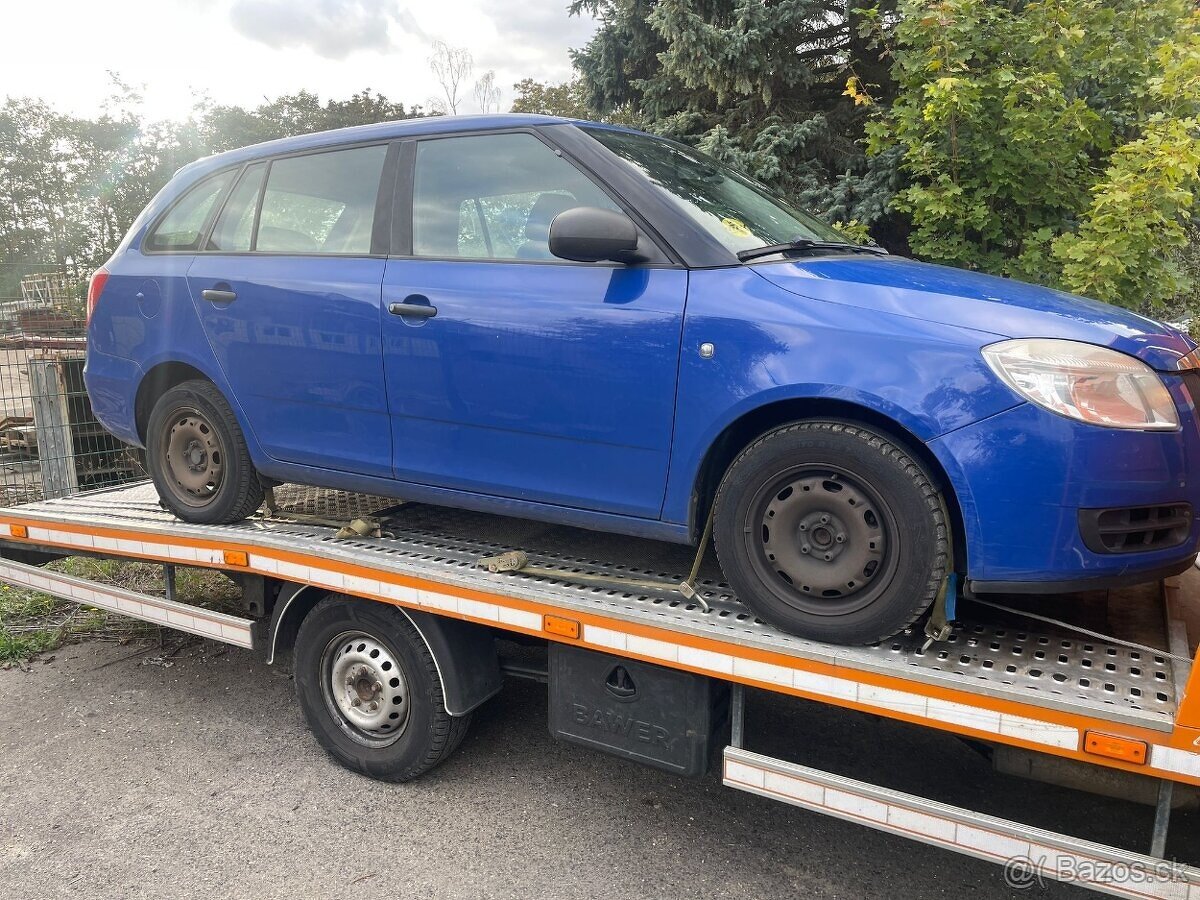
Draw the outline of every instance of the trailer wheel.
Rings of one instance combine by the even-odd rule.
[[[147,460],[151,475],[163,504],[183,521],[202,524],[225,524],[240,521],[253,513],[262,504],[264,492],[249,455],[244,437],[228,402],[214,384],[203,380],[191,380],[172,387],[159,398],[152,410],[147,427]]]
[[[768,433],[745,449],[728,470],[716,495],[715,543],[724,574],[741,600],[760,618],[784,630],[813,639],[846,644],[870,644],[900,632],[932,604],[949,565],[950,534],[937,490],[919,464],[890,439],[861,426],[816,421],[791,424]]]
[[[417,778],[447,758],[460,743],[469,725],[470,716],[451,717],[447,712],[435,661],[423,638],[400,609],[380,603],[335,596],[323,600],[303,619],[295,644],[295,686],[308,725],[327,752],[344,767],[381,781],[402,782]]]

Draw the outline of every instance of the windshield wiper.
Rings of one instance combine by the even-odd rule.
[[[762,257],[778,254],[797,255],[814,251],[824,251],[862,253],[874,255],[888,255],[887,251],[877,245],[858,245],[847,242],[819,241],[807,239],[797,239],[785,243],[766,245],[761,247],[738,251],[736,255],[740,261],[745,262]]]

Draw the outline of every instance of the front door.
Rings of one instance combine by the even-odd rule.
[[[288,157],[251,165],[241,175],[212,231],[207,252],[197,255],[188,272],[189,287],[214,354],[265,453],[280,461],[390,477],[392,453],[380,338],[380,301],[385,259],[371,255],[372,226],[386,146],[370,146]]]
[[[664,494],[672,430],[678,355],[687,280],[686,272],[672,267],[574,263],[552,257],[546,244],[550,222],[557,213],[577,205],[618,209],[616,202],[532,132],[424,139],[417,143],[413,180],[412,255],[389,259],[384,277],[384,353],[396,479],[491,495],[657,519]]]

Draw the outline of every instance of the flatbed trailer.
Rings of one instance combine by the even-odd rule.
[[[728,686],[728,731],[717,713],[705,719],[706,736],[720,736],[724,785],[1005,865],[1017,879],[1060,879],[1120,897],[1200,900],[1200,868],[1162,859],[1174,785],[1200,786],[1200,670],[1186,626],[1200,602],[1170,582],[1148,592],[1163,619],[1163,650],[989,615],[986,607],[968,604],[948,639],[928,645],[918,629],[869,647],[841,647],[804,640],[760,623],[733,597],[709,558],[691,600],[669,589],[691,566],[690,548],[321,489],[283,486],[272,514],[223,527],[183,524],[161,508],[152,485],[143,483],[0,510],[0,581],[264,653],[269,663],[288,652],[306,615],[327,598],[372,601],[400,609],[435,662],[446,714],[464,720],[502,684],[494,637],[546,644],[561,654],[587,650],[628,666],[638,679],[683,672],[683,686]],[[1148,853],[1102,845],[933,801],[754,752],[743,699],[746,686],[925,726],[1084,772],[1144,775],[1158,784],[1155,826]],[[67,554],[163,563],[165,596],[141,593],[41,567]],[[212,611],[174,598],[175,566],[217,569],[243,585],[245,616]],[[479,561],[516,548],[525,551],[538,574],[488,572]],[[356,519],[381,526],[356,535],[333,526]],[[631,688],[610,678],[608,699],[632,700]],[[648,746],[655,743],[655,722],[633,722]],[[680,772],[687,766],[660,758],[656,764]],[[607,749],[639,759],[627,744]]]

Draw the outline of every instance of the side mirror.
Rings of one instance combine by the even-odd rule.
[[[549,232],[549,250],[556,257],[579,262],[596,262],[606,260],[629,262],[636,260],[638,241],[637,227],[625,213],[594,207],[576,207],[564,211],[555,216],[551,222]]]

